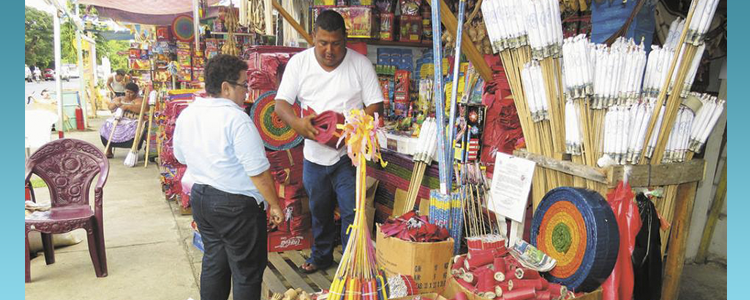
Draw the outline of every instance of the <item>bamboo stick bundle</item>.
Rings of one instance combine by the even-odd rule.
[[[395,216],[400,216],[412,210],[416,204],[417,195],[421,185],[424,175],[427,166],[431,164],[433,158],[437,147],[437,125],[433,118],[427,118],[423,122],[417,144],[418,149],[413,157],[414,165],[406,199],[406,205],[402,207],[404,209],[397,212],[393,211]]]
[[[528,105],[521,78],[521,71],[526,63],[531,62],[531,50],[528,44],[528,38],[522,14],[516,13],[522,10],[522,2],[513,0],[499,0],[495,1],[483,1],[481,8],[494,53],[499,53],[511,90],[522,128],[527,148],[531,153],[543,154],[542,142],[543,138],[539,133],[533,121],[530,109]],[[546,176],[534,176],[532,188],[532,198],[540,200],[546,192]],[[546,170],[539,168],[537,174],[546,174]]]
[[[671,76],[670,85],[672,91],[667,100],[667,107],[664,118],[664,123],[668,126],[661,126],[659,133],[659,137],[655,151],[655,155],[652,159],[652,163],[658,163],[662,161],[672,126],[677,117],[677,111],[681,102],[681,95],[683,95],[683,88],[686,84],[689,77],[692,69],[695,64],[696,54],[703,49],[699,46],[703,45],[703,39],[713,17],[719,0],[695,0],[691,5],[691,9],[685,22],[675,53],[680,53],[679,58],[679,68],[677,68],[677,73],[670,72]],[[661,91],[660,102],[661,100],[665,91]],[[681,48],[684,48],[681,53]]]
[[[666,73],[668,78],[672,78],[672,75],[675,71],[678,65],[678,61],[682,55],[677,55],[682,52],[682,47],[686,40],[688,33],[688,28],[691,23],[698,3],[704,1],[694,0],[691,4],[687,17],[685,21],[686,26],[682,26],[680,37],[676,43],[676,47],[669,66]],[[645,140],[650,141],[654,131],[655,131],[656,125],[658,119],[667,120],[666,116],[671,110],[667,109],[662,113],[654,113],[651,118],[647,128]],[[660,82],[661,84],[655,107],[659,108],[665,104],[667,93],[671,80],[665,80],[664,82]],[[657,135],[657,144],[654,148],[658,155],[658,151],[659,139],[663,139],[663,137],[668,130],[662,130],[663,127],[669,127],[667,126],[660,126]],[[643,149],[640,161],[642,163],[646,163],[645,156],[648,149]],[[679,82],[684,82],[684,76],[678,81]],[[676,99],[672,99],[671,103],[673,105]],[[655,161],[656,163],[660,163],[660,159]],[[674,38],[668,38],[668,40],[674,40]],[[667,101],[667,105],[669,105],[671,101]],[[704,0],[707,1],[714,1],[712,0]],[[669,124],[669,122],[664,123]]]
[[[545,84],[539,87],[544,89],[547,95],[550,125],[554,153],[563,153],[565,147],[564,142],[565,138],[563,114],[564,110],[564,100],[560,88],[561,84],[559,70],[559,58],[562,42],[562,29],[558,2],[554,0],[532,0],[522,2],[523,11],[529,44],[532,49],[532,58],[540,63]]]

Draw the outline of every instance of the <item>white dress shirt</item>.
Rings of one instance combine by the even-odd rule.
[[[181,113],[177,120],[173,138],[174,154],[180,163],[187,165],[186,177],[192,179],[195,183],[209,185],[217,189],[228,193],[245,195],[255,198],[258,203],[263,203],[264,199],[249,177],[256,176],[269,169],[270,165],[265,155],[264,145],[257,130],[249,116],[236,104],[229,99],[221,98],[198,98]]]
[[[310,107],[318,114],[329,110],[345,114],[352,109],[361,109],[372,104],[383,102],[383,97],[374,68],[368,58],[358,52],[348,49],[343,61],[337,68],[330,72],[323,69],[315,58],[314,48],[309,48],[293,56],[289,61],[285,69],[277,94],[276,99],[284,100],[293,105],[298,98],[303,108]],[[332,165],[339,161],[340,157],[346,154],[346,146],[337,150],[319,143],[313,140],[305,139],[304,156],[308,161],[321,165],[328,166]]]

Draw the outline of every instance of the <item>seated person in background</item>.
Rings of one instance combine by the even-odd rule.
[[[125,85],[125,95],[122,97],[116,97],[109,103],[108,107],[113,113],[118,109],[122,109],[123,113],[116,127],[114,125],[116,117],[113,116],[107,119],[100,129],[100,133],[102,144],[106,147],[110,134],[114,128],[111,145],[106,154],[107,158],[113,158],[112,148],[131,148],[134,141],[138,123],[138,116],[140,112],[143,98],[138,96],[139,86],[132,82]],[[146,126],[144,126],[138,146],[139,150],[146,135],[145,132]]]

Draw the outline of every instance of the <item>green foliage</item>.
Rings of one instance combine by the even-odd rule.
[[[54,58],[53,45],[53,31],[52,16],[44,12],[31,7],[26,6],[25,11],[25,61],[27,65],[32,66],[32,65],[44,68],[50,65]]]
[[[112,70],[122,69],[125,70],[129,69],[128,66],[128,55],[118,55],[117,52],[125,52],[129,50],[130,45],[128,41],[115,40],[111,40],[106,43],[108,47],[108,53],[111,53],[107,56],[110,60]]]
[[[54,68],[53,19],[52,15],[32,7],[25,6],[25,63],[30,66],[33,65],[42,68]],[[118,51],[126,51],[129,47],[128,41],[111,41],[104,39],[99,32],[107,29],[100,26],[96,25],[94,29],[88,33],[96,42],[97,65],[101,63],[101,58],[105,56],[110,58],[113,69],[122,68],[127,70],[127,56],[117,54]],[[66,18],[61,19],[61,53],[62,63],[77,63],[77,47],[75,29],[75,25]],[[69,5],[70,12],[74,10],[73,6]]]

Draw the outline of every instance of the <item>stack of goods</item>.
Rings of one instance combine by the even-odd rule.
[[[438,242],[447,240],[449,236],[448,232],[444,227],[438,226],[428,222],[429,218],[426,216],[419,216],[413,211],[412,211],[396,218],[387,220],[380,228],[384,235],[390,237],[395,237],[405,241],[418,242]]]
[[[274,179],[280,206],[284,213],[284,222],[276,228],[279,233],[307,234],[310,228],[311,223],[307,197],[302,181],[303,163],[303,156],[302,145],[286,150],[268,151],[267,154],[271,167],[271,171]]]
[[[303,170],[303,151],[302,138],[275,113],[275,90],[270,90],[260,95],[254,102],[249,113],[264,143],[266,154],[271,166],[271,172],[274,179],[280,206],[285,214],[284,222],[277,227],[274,232],[269,233],[269,251],[281,251],[308,248],[311,241],[310,222],[310,213],[307,202],[307,195],[304,189],[302,178]],[[296,114],[300,113],[300,106],[295,104],[294,109]],[[282,242],[285,240],[295,240],[293,244]]]
[[[388,278],[388,288],[389,292],[388,294],[391,299],[405,297],[411,295],[415,295],[419,294],[419,290],[415,281],[412,276],[408,275],[395,275]]]
[[[495,56],[486,56],[485,59],[493,72],[493,80],[484,84],[484,93],[482,98],[482,102],[487,108],[486,114],[488,117],[484,127],[484,132],[481,147],[480,162],[487,167],[487,173],[492,174],[494,170],[495,154],[499,152],[510,154],[523,142],[523,134],[517,111],[511,95],[510,86],[501,62],[499,57]]]
[[[389,120],[394,119],[400,119],[411,115],[411,109],[412,73],[414,69],[414,62],[412,50],[408,49],[378,48],[377,53],[377,62],[376,69],[381,71],[377,73],[380,75],[381,89],[388,104],[384,107],[385,115]]]
[[[131,43],[129,53],[129,69],[132,70],[131,75],[138,81],[142,82],[146,82],[151,81],[151,71],[150,50],[150,46],[145,43],[139,43],[135,42]]]
[[[518,258],[523,255],[506,248],[503,242],[493,246],[487,245],[482,248],[469,249],[468,254],[455,256],[452,262],[451,271],[451,276],[445,293],[458,295],[454,299],[465,298],[467,293],[488,299],[504,299],[508,300],[527,299],[567,299],[575,296],[563,285],[546,280],[539,271],[524,263]]]
[[[192,57],[191,42],[186,42],[179,41],[175,43],[177,47],[176,53],[177,57],[178,80],[182,82],[189,82],[193,80],[192,67]]]
[[[400,4],[401,13],[398,18],[399,28],[399,36],[398,40],[404,42],[421,42],[422,36],[423,26],[422,9],[421,11],[422,0],[401,0],[399,4]]]
[[[164,84],[170,81],[170,75],[168,70],[168,66],[170,61],[170,57],[173,52],[172,48],[167,41],[158,41],[152,48],[152,52],[154,75],[152,79],[154,84],[154,88],[157,89],[160,87],[160,84]]]
[[[360,4],[356,6],[349,6],[345,4],[334,6],[334,3],[319,3],[317,0],[313,9],[314,16],[310,20],[315,20],[320,13],[326,10],[333,10],[339,13],[344,19],[348,38],[377,38],[380,34],[380,25],[379,27],[380,17],[378,11],[371,1],[367,4]]]
[[[417,194],[423,180],[426,168],[431,164],[436,150],[436,143],[429,142],[436,139],[437,132],[436,125],[433,118],[427,118],[423,123],[421,127],[417,143],[417,149],[413,156],[414,165],[413,172],[406,199],[406,205],[401,208],[395,207],[393,208],[397,210],[393,213],[396,215],[400,215],[412,210],[413,210],[417,199]]]
[[[297,48],[273,46],[251,46],[244,52],[242,57],[247,60],[248,66],[248,83],[250,87],[249,100],[256,99],[262,94],[272,90],[277,90],[286,65],[291,56],[305,49]]]
[[[375,207],[376,209],[375,220],[380,223],[384,222],[392,215],[397,216],[394,210],[402,209],[395,206],[394,199],[396,199],[396,195],[401,195],[405,198],[410,185],[410,181],[415,175],[413,171],[415,164],[411,157],[391,151],[383,150],[383,156],[384,160],[388,161],[388,165],[382,168],[373,164],[368,164],[368,175],[379,180],[379,185],[375,193]],[[421,200],[415,202],[415,205],[419,205],[420,201],[430,199],[430,189],[435,189],[439,187],[437,166],[434,164],[425,168],[422,179],[416,190],[417,198]],[[405,211],[414,210],[413,206]]]
[[[499,52],[509,80],[528,151],[550,157],[559,157],[563,153],[571,154],[572,162],[593,167],[603,167],[619,164],[656,164],[689,161],[699,149],[700,140],[696,136],[710,131],[723,108],[723,101],[703,95],[689,95],[689,91],[705,47],[703,40],[717,5],[716,0],[694,0],[686,21],[675,20],[663,47],[653,46],[650,52],[638,41],[620,39],[614,40],[612,45],[593,44],[583,35],[562,40],[558,1],[542,0],[522,1],[497,0],[483,2],[482,9],[489,35],[495,51]],[[533,179],[532,199],[537,206],[545,192],[559,186],[583,186],[606,194],[607,187],[594,181],[540,167]],[[659,201],[658,207],[669,223],[677,186],[671,185],[664,190],[665,201]],[[695,122],[699,115],[703,115],[701,122]],[[706,111],[700,112],[705,103]]]
[[[168,199],[179,197],[182,206],[186,209],[189,205],[189,195],[183,190],[181,182],[184,174],[186,170],[186,166],[178,162],[174,156],[173,141],[173,135],[177,118],[182,111],[195,99],[195,93],[199,90],[173,90],[168,92],[168,96],[163,103],[159,103],[159,108],[155,115],[155,120],[159,127],[159,134],[157,137],[157,145],[161,170],[161,179],[164,190]]]

